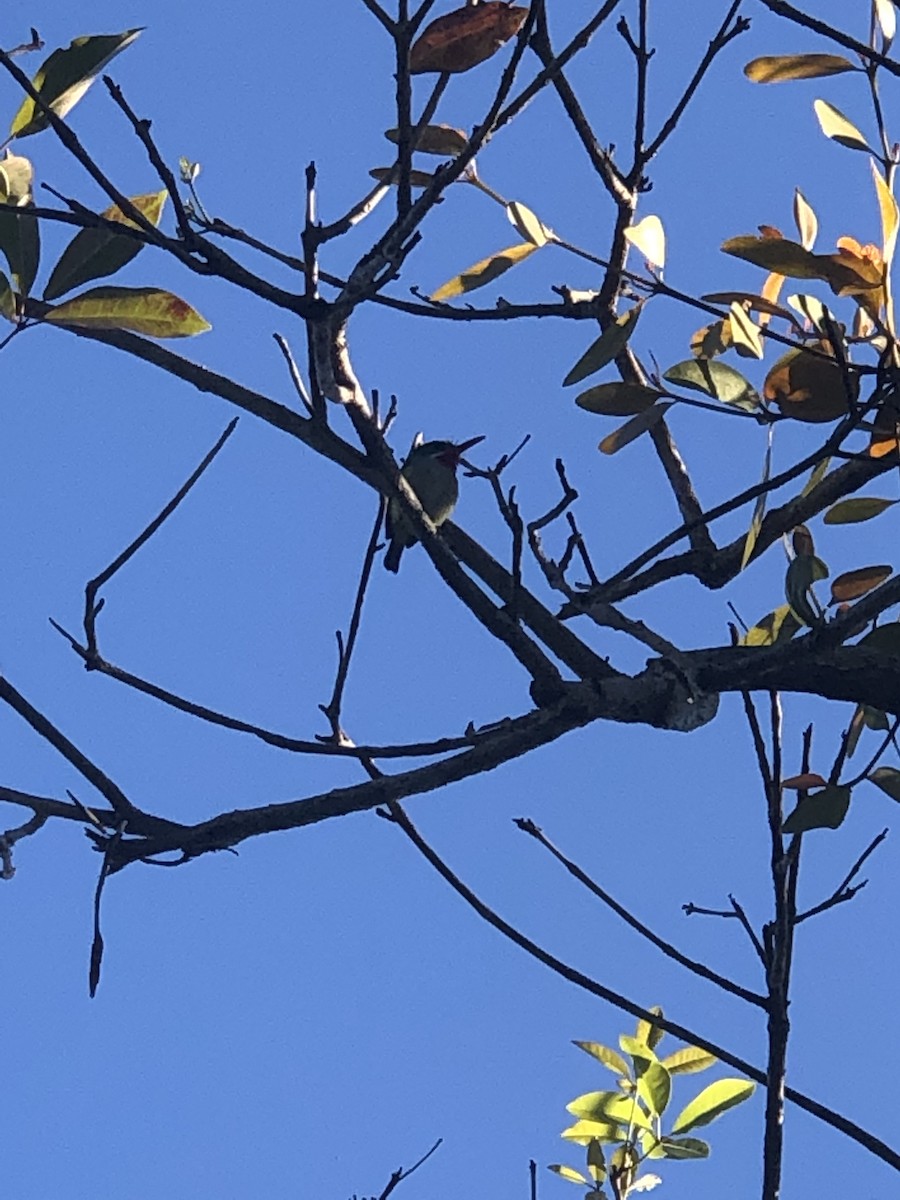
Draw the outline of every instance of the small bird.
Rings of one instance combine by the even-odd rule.
[[[430,441],[414,447],[401,467],[401,473],[415,493],[424,510],[437,527],[449,518],[458,500],[458,482],[456,472],[461,456],[469,449],[483,440],[483,435],[458,444],[443,440]],[[403,550],[413,545],[419,539],[396,501],[391,499],[386,516],[386,532],[390,542],[384,560],[385,568],[395,574],[398,570]]]

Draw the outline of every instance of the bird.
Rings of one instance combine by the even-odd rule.
[[[445,440],[433,440],[413,447],[401,468],[401,474],[413,490],[423,508],[435,526],[439,526],[450,517],[458,498],[458,482],[456,473],[461,457],[467,450],[485,439],[482,435],[458,444]],[[386,533],[390,543],[384,558],[385,568],[394,573],[398,571],[403,550],[415,544],[418,538],[397,500],[391,499],[386,516]]]

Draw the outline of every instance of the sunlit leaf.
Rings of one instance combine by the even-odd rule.
[[[475,6],[464,6],[436,19],[428,25],[415,41],[410,51],[409,68],[412,74],[434,72],[462,73],[491,57],[512,37],[517,33],[528,14],[528,8],[512,7],[501,0],[488,0]]]
[[[512,267],[523,261],[540,247],[531,242],[522,242],[489,256],[448,281],[431,294],[430,299],[435,302],[448,300],[472,291],[493,281]]]
[[[763,358],[763,347],[760,329],[753,321],[743,306],[737,303],[732,303],[729,316],[733,341],[738,353],[759,359]]]
[[[845,785],[829,784],[825,788],[800,797],[797,806],[784,822],[783,832],[791,835],[821,828],[837,829],[846,817],[851,797],[851,788]]]
[[[825,512],[823,519],[824,523],[831,525],[857,523],[870,520],[895,505],[899,501],[874,497],[852,497],[837,502]]]
[[[637,1077],[638,1093],[644,1101],[651,1115],[659,1117],[664,1114],[668,1106],[671,1095],[671,1079],[669,1073],[663,1065],[656,1061],[648,1063],[646,1067]]]
[[[800,497],[804,497],[810,494],[826,476],[830,465],[831,457],[825,457],[814,467],[809,476],[806,483],[800,493]]]
[[[878,767],[869,773],[867,778],[894,800],[900,802],[900,770],[892,767]]]
[[[625,236],[644,256],[651,264],[661,269],[665,266],[665,233],[659,217],[654,215],[649,215],[633,226],[627,227],[624,231]]]
[[[885,263],[889,265],[893,258],[897,238],[898,226],[900,219],[897,202],[881,173],[873,160],[870,162],[878,200],[882,229],[882,256]],[[890,9],[893,13],[893,4]]]
[[[698,1047],[688,1046],[672,1053],[661,1060],[663,1066],[669,1071],[670,1075],[678,1075],[698,1072],[707,1069],[715,1064],[718,1060],[714,1055]]]
[[[808,294],[793,294],[787,298],[787,303],[797,311],[815,328],[821,332],[826,332],[830,313],[827,307],[815,296]]]
[[[696,358],[711,359],[725,353],[732,345],[732,330],[731,323],[728,317],[701,328],[692,335],[690,346],[691,352]]]
[[[587,1186],[589,1181],[586,1177],[576,1170],[570,1167],[560,1164],[549,1164],[547,1168],[563,1178],[571,1182]]]
[[[44,292],[44,300],[52,301],[74,288],[92,280],[112,275],[133,259],[143,248],[143,242],[100,228],[85,228],[78,232],[66,248],[53,270]],[[156,227],[159,223],[167,196],[166,190],[130,197],[131,203]],[[101,214],[104,219],[138,229],[137,223],[124,215],[118,205],[112,205]]]
[[[641,305],[637,304],[618,316],[614,320],[589,347],[568,373],[563,381],[563,386],[568,386],[580,382],[615,359],[625,347],[635,327],[641,311]]]
[[[814,211],[798,187],[794,194],[793,213],[801,244],[805,250],[812,250],[818,230],[818,221]]]
[[[665,1036],[664,1030],[654,1021],[650,1021],[640,1018],[636,1023],[635,1029],[634,1042],[642,1044],[651,1051],[655,1051],[656,1047]],[[663,1009],[658,1005],[653,1005],[648,1011],[655,1017],[663,1017]],[[630,1053],[637,1054],[637,1048],[633,1043]],[[620,1037],[620,1043],[624,1040]]]
[[[594,386],[579,394],[575,400],[576,405],[587,411],[601,415],[618,417],[636,415],[653,406],[663,394],[656,389],[644,385],[616,382],[611,382]]]
[[[566,1106],[569,1112],[583,1120],[602,1123],[633,1124],[641,1128],[650,1128],[650,1120],[640,1106],[632,1097],[624,1096],[619,1092],[602,1091],[584,1094]]]
[[[726,240],[721,248],[724,252],[774,272],[793,278],[822,278],[822,267],[817,256],[804,248],[801,244],[782,237],[772,238],[753,235],[741,235]]]
[[[517,201],[513,201],[506,206],[507,215],[521,237],[539,248],[554,239],[554,235],[529,208]]]
[[[818,98],[814,103],[814,110],[823,133],[829,138],[848,148],[866,151],[871,150],[863,135],[852,122],[830,103]]]
[[[586,1120],[578,1120],[575,1124],[562,1131],[561,1137],[578,1145],[587,1146],[593,1141],[608,1143],[619,1141],[627,1133],[627,1123],[624,1127],[619,1122],[601,1122]]]
[[[764,384],[764,395],[767,400],[775,403],[785,416],[806,423],[825,423],[835,421],[846,415],[849,410],[850,398],[857,399],[859,388],[858,374],[849,369],[846,374],[840,364],[827,354],[826,343],[821,342],[815,347],[816,353],[792,348],[779,358],[768,372]],[[849,399],[847,392],[849,386],[851,394]]]
[[[468,137],[462,130],[445,124],[427,125],[420,130],[415,142],[414,149],[419,152],[447,158],[454,158],[464,150],[468,144]],[[385,137],[394,144],[399,143],[399,129],[393,128],[385,131]]]
[[[185,301],[165,290],[150,288],[130,288],[105,286],[93,289],[69,300],[47,312],[44,319],[52,323],[110,330],[127,330],[157,339],[191,336],[210,330],[211,326],[196,310]]]
[[[637,415],[604,438],[599,444],[598,448],[602,453],[610,455],[615,453],[653,427],[664,417],[665,413],[671,406],[671,402],[662,402],[654,405]]]
[[[890,565],[876,565],[844,572],[831,582],[832,603],[848,603],[861,597],[885,581],[894,572]]]
[[[790,640],[803,626],[793,614],[788,603],[773,610],[748,630],[741,640],[741,645],[750,646],[769,646]]]
[[[59,117],[63,118],[82,97],[98,75],[116,55],[129,46],[143,32],[139,27],[114,35],[81,36],[73,40],[67,48],[55,50],[43,63],[32,80],[33,86],[47,106]],[[30,97],[26,97],[15,116],[10,129],[11,135],[20,138],[34,134],[47,127],[47,118]]]
[[[616,1075],[627,1077],[630,1073],[627,1065],[618,1053],[609,1047],[595,1042],[583,1041],[574,1041],[573,1044],[599,1061]]]
[[[896,13],[892,0],[874,0],[875,12],[882,35],[883,40],[882,53],[887,55],[896,32]]]
[[[753,555],[761,528],[765,512],[768,493],[763,490],[756,500],[742,555],[740,570],[744,570]],[[767,484],[771,475],[773,444],[773,428],[770,424],[768,431],[768,438],[761,483]]]
[[[628,1187],[626,1195],[629,1196],[646,1193],[654,1189],[662,1183],[662,1179],[657,1175],[648,1173],[641,1176],[637,1179]]]
[[[710,1123],[729,1109],[749,1098],[755,1090],[755,1084],[745,1080],[726,1078],[711,1084],[698,1094],[682,1111],[675,1120],[671,1128],[672,1134],[685,1133],[690,1130]]]
[[[702,393],[728,404],[750,411],[756,410],[760,404],[758,393],[742,374],[726,364],[702,359],[690,359],[674,365],[662,375],[665,380]]]
[[[754,59],[744,67],[744,73],[751,81],[759,83],[769,83],[828,76],[860,69],[851,62],[842,56],[829,54],[797,54],[795,55],[765,56]]]

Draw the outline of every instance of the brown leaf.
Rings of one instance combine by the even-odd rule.
[[[814,787],[822,787],[826,786],[827,782],[820,774],[813,772],[807,772],[782,780],[782,787],[791,789],[804,790]]]
[[[475,6],[464,6],[431,22],[416,40],[411,49],[409,61],[410,72],[414,74],[434,72],[462,73],[469,70],[489,58],[517,33],[528,15],[528,8],[514,7],[502,0],[488,0]]]
[[[834,580],[831,585],[832,603],[845,603],[857,599],[877,587],[892,574],[893,568],[888,565],[877,565],[853,570],[843,573]]]
[[[830,350],[827,342],[819,342],[815,348],[819,353],[793,349],[779,358],[767,374],[764,385],[764,395],[767,400],[776,404],[784,415],[803,422],[814,423],[832,422],[846,415],[848,408],[848,397],[844,375],[838,363],[822,356]],[[849,379],[854,401],[858,393],[858,378],[851,373]]]

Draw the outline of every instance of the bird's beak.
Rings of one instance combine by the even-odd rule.
[[[457,457],[459,457],[471,448],[484,440],[486,435],[482,435],[468,440],[461,444],[457,444],[454,448]]]

